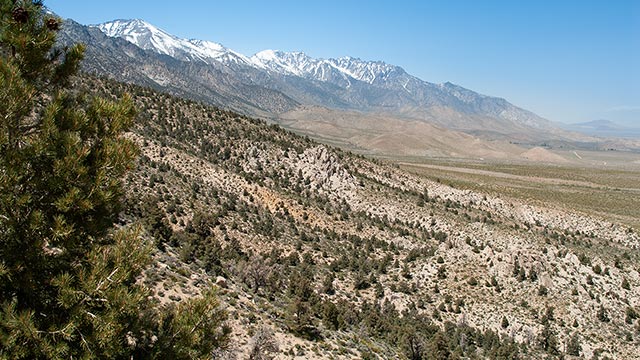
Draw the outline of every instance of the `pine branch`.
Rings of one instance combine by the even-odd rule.
[[[113,270],[107,278],[101,281],[98,285],[95,290],[95,292],[98,292],[102,286],[106,281],[109,281],[111,283],[114,281],[110,278],[117,272],[118,272],[119,268],[117,266],[117,268]]]

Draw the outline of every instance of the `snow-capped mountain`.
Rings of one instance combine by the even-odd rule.
[[[363,61],[359,59],[350,57],[344,57],[337,59],[314,59],[302,52],[287,52],[271,50],[265,50],[256,54],[250,58],[253,64],[259,67],[284,74],[290,75],[294,75],[321,81],[329,81],[337,77],[347,80],[350,78],[372,84],[379,79],[384,79],[391,73],[395,71],[404,72],[401,68],[381,62]]]
[[[352,91],[369,92],[372,86],[379,90],[383,89],[393,92],[393,97],[376,98],[375,103],[393,106],[392,101],[399,107],[408,106],[428,107],[445,105],[471,114],[480,113],[505,120],[515,124],[539,128],[549,127],[549,122],[532,113],[514,106],[503,99],[483,95],[451,83],[435,84],[424,81],[409,74],[403,68],[378,61],[364,61],[358,58],[346,57],[335,59],[314,59],[302,52],[289,52],[266,50],[253,55],[250,59],[254,65],[275,73],[297,76],[312,80],[329,83]],[[442,125],[447,126],[447,122],[438,122]],[[448,125],[451,126],[451,120],[447,119]]]
[[[367,61],[352,57],[343,57],[335,59],[315,59],[302,52],[288,52],[273,50],[265,50],[248,57],[214,42],[191,39],[182,39],[141,20],[118,20],[92,26],[109,37],[123,39],[143,49],[179,60],[186,64],[181,71],[190,73],[190,80],[182,82],[183,91],[190,92],[189,86],[195,81],[210,83],[215,90],[223,84],[229,93],[225,98],[250,100],[249,94],[260,94],[261,104],[268,104],[266,110],[291,108],[293,102],[303,105],[321,106],[334,109],[391,114],[428,122],[449,128],[477,134],[529,134],[533,131],[544,132],[553,128],[551,123],[533,113],[515,106],[503,99],[480,94],[451,83],[434,84],[410,75],[401,67],[378,61]],[[155,74],[151,81],[155,81],[163,87],[172,86],[176,83],[163,79],[157,80]],[[209,66],[210,70],[203,69],[201,65]],[[200,90],[195,97],[202,97]]]
[[[149,23],[139,19],[133,20],[117,20],[100,24],[95,26],[108,36],[122,38],[138,46],[143,49],[152,51],[186,61],[199,61],[207,63],[218,62],[225,64],[238,63],[285,75],[293,75],[320,81],[334,81],[338,79],[347,81],[353,79],[372,84],[377,80],[385,79],[391,72],[404,72],[401,68],[381,62],[362,61],[356,58],[344,57],[337,59],[314,59],[302,52],[287,52],[272,50],[265,50],[258,53],[249,58],[218,43],[203,40],[189,39],[181,39]]]
[[[133,20],[117,20],[100,24],[95,26],[108,36],[122,38],[138,46],[143,49],[152,51],[186,61],[200,61],[211,64],[212,62],[249,64],[250,60],[245,56],[227,48],[220,44],[208,41],[191,39],[181,39],[140,19]]]

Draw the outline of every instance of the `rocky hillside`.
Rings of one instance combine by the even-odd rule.
[[[142,223],[145,236],[156,244],[156,262],[142,280],[162,303],[180,302],[216,282],[233,330],[233,350],[224,356],[246,358],[250,352],[286,358],[384,359],[389,358],[542,358],[560,356],[567,358],[636,358],[640,340],[640,238],[634,230],[562,208],[547,208],[457,189],[403,172],[394,166],[347,153],[238,114],[142,88],[105,80],[83,79],[82,84],[112,97],[131,92],[140,111],[136,128],[129,136],[139,144],[141,151],[137,169],[128,176],[128,202],[121,221]]]

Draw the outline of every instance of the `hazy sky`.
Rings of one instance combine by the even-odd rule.
[[[403,67],[406,71],[424,80],[437,83],[449,81],[488,95],[503,97],[513,103],[554,121],[575,122],[603,119],[640,123],[640,0],[489,1],[426,0],[354,1],[345,0],[303,1],[228,0],[224,1],[181,1],[113,0],[107,1],[45,0],[45,4],[62,17],[71,18],[83,24],[93,24],[116,19],[141,18],[179,37],[216,41],[248,56],[265,49],[303,51],[313,57],[328,58],[348,55],[367,60],[380,60]]]

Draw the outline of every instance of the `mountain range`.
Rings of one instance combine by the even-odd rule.
[[[619,137],[622,138],[640,138],[640,128],[627,125],[603,119],[602,119],[579,123],[565,125],[564,128],[570,131],[575,131],[595,136]]]
[[[117,20],[97,25],[83,26],[71,20],[67,21],[60,39],[61,43],[84,42],[87,47],[87,59],[84,64],[86,71],[153,88],[230,109],[279,122],[284,114],[305,109],[315,109],[322,113],[328,110],[340,112],[344,111],[380,115],[400,121],[426,123],[440,128],[463,132],[489,140],[505,140],[521,143],[537,143],[547,140],[568,139],[575,140],[576,136],[562,130],[551,122],[516,106],[501,98],[487,96],[448,82],[437,84],[428,82],[413,76],[400,67],[379,61],[367,61],[352,57],[343,57],[335,59],[315,59],[302,52],[265,50],[248,57],[215,42],[192,39],[182,39],[142,20]]]

